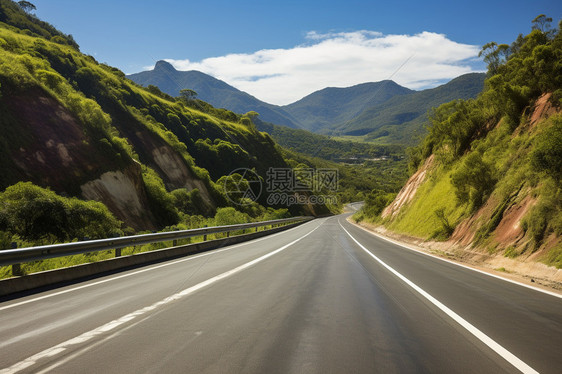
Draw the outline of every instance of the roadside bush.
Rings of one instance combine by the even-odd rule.
[[[47,242],[48,243],[65,241],[86,236],[92,238],[101,238],[108,237],[121,232],[120,228],[121,224],[102,203],[91,201],[87,202],[74,198],[66,198],[59,196],[51,190],[44,189],[29,182],[21,182],[9,187],[0,195],[0,231],[19,236],[21,239],[39,243]]]
[[[85,201],[75,198],[68,200],[67,205],[68,229],[68,238],[82,238],[87,237],[91,239],[100,239],[122,234],[120,229],[122,222],[115,218],[105,205],[100,202],[92,201]]]
[[[235,208],[231,207],[226,207],[217,209],[217,212],[214,218],[216,227],[217,226],[230,225],[250,222],[249,217],[245,214],[236,210]]]
[[[451,182],[455,189],[455,194],[460,204],[469,203],[474,210],[481,206],[488,194],[492,191],[495,184],[494,172],[491,165],[486,163],[478,152],[471,152],[464,160],[458,169],[451,174]]]
[[[439,220],[440,226],[430,237],[431,239],[444,240],[448,239],[454,231],[455,227],[449,221],[445,212],[445,208],[440,208],[436,210],[435,209],[434,214],[437,218]]]
[[[382,212],[387,205],[395,198],[395,194],[386,192],[382,190],[374,189],[366,196],[364,204],[362,208],[363,215],[364,217],[373,219],[379,217]]]
[[[553,125],[548,128],[536,137],[533,151],[531,155],[531,158],[533,166],[560,181],[562,180],[562,116],[556,116],[551,119]]]
[[[170,226],[179,223],[179,217],[178,212],[175,206],[175,200],[173,195],[167,192],[164,184],[156,172],[147,167],[143,167],[142,175],[146,190],[148,200],[151,210],[161,227]]]

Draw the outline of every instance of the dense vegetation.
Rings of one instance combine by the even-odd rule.
[[[410,151],[410,170],[416,170],[431,154],[435,155],[435,161],[429,171],[429,176],[419,188],[414,199],[395,219],[385,222],[392,229],[429,238],[447,239],[459,223],[479,212],[484,217],[476,222],[475,244],[487,248],[492,252],[505,248],[505,254],[511,257],[545,248],[543,259],[548,263],[562,268],[562,245],[559,238],[562,233],[562,116],[559,111],[562,104],[562,33],[549,27],[551,19],[543,15],[534,19],[532,31],[526,36],[521,35],[510,45],[491,43],[484,46],[482,53],[488,65],[488,76],[485,83],[485,90],[475,99],[454,101],[440,106],[432,111],[428,134],[421,144]],[[493,233],[509,208],[522,203],[532,198],[533,204],[521,222],[527,240],[506,248],[493,239]],[[544,107],[547,97],[556,112],[542,119],[530,118],[539,101]],[[376,214],[367,214],[367,218],[380,221]],[[367,210],[381,204],[367,203]]]
[[[266,121],[295,128],[300,127],[299,122],[282,108],[278,106],[266,103],[211,76],[197,71],[177,71],[172,65],[165,61],[158,61],[153,70],[129,75],[128,78],[145,87],[152,86],[157,87],[165,93],[174,97],[179,95],[181,89],[190,89],[195,91],[200,99],[219,108],[226,108],[237,113],[245,113],[251,111],[257,111]]]
[[[46,243],[66,241],[78,238],[88,237],[93,239],[104,238],[122,234],[121,224],[102,203],[91,201],[87,202],[76,198],[68,198],[62,197],[49,190],[38,187],[29,182],[21,182],[0,193],[0,248],[9,248],[12,240],[22,238],[33,243]]]
[[[386,158],[396,160],[403,158],[405,155],[405,147],[398,145],[376,145],[371,143],[346,140],[333,139],[328,136],[314,133],[300,129],[295,129],[284,126],[280,126],[260,121],[256,119],[256,125],[259,130],[264,131],[271,135],[276,142],[283,147],[299,153],[332,161],[354,162],[361,163],[367,159]]]
[[[137,230],[190,226],[194,223],[215,218],[221,208],[237,209],[231,216],[245,221],[289,214],[328,213],[323,206],[291,206],[288,211],[281,206],[267,207],[267,194],[263,194],[257,202],[240,206],[227,198],[220,179],[238,167],[252,169],[264,179],[269,167],[289,167],[272,138],[256,129],[252,121],[252,114],[238,115],[226,110],[218,109],[185,93],[173,98],[154,87],[143,88],[128,80],[122,72],[81,53],[73,39],[27,13],[12,1],[0,0],[0,121],[3,132],[0,142],[0,191],[5,190],[2,196],[0,228],[3,243],[18,241],[22,245],[71,240],[85,236],[96,237]],[[121,224],[119,210],[109,203],[105,209],[99,203],[87,202],[78,203],[86,184],[109,172],[125,174],[137,196],[127,196],[139,201],[145,210],[142,222],[128,221]],[[47,225],[44,220],[51,211],[58,217]],[[19,217],[28,217],[30,221],[24,228]],[[33,206],[36,216],[27,216]],[[96,220],[102,220],[99,228],[95,228]],[[22,180],[33,184],[19,184]]]

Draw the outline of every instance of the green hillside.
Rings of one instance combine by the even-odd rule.
[[[362,111],[361,114],[347,121],[341,121],[323,129],[322,133],[337,135],[348,135],[361,136],[366,135],[364,139],[382,144],[399,144],[414,145],[426,134],[424,127],[428,120],[427,114],[430,109],[455,99],[468,99],[476,97],[483,90],[485,74],[473,73],[460,76],[445,84],[435,88],[416,92],[412,92],[406,95],[397,95],[377,105],[371,106]]]
[[[391,98],[412,93],[413,91],[399,85],[392,81],[387,80],[379,82],[359,84],[355,86],[344,88],[336,88],[332,87],[323,89],[315,92],[292,104],[281,107],[297,119],[304,129],[315,132],[320,132],[334,124],[350,121],[371,106],[385,102]]]
[[[271,135],[275,141],[283,147],[302,154],[331,161],[352,162],[360,163],[366,160],[380,158],[384,157],[398,159],[404,157],[406,153],[405,147],[397,145],[377,145],[365,142],[357,142],[346,140],[333,139],[329,136],[313,133],[306,130],[289,128],[289,127],[276,125],[262,121],[257,118],[255,122],[258,129]]]
[[[412,170],[417,170],[394,202],[383,212],[385,200],[375,195],[369,196],[364,211],[356,217],[382,223],[392,230],[428,239],[447,240],[452,244],[475,246],[491,254],[498,253],[508,257],[541,261],[562,268],[562,113],[562,35],[559,30],[549,29],[547,16],[539,16],[533,22],[533,30],[529,35],[519,37],[512,45],[489,43],[482,51],[489,68],[484,90],[476,99],[452,101],[432,111],[429,132],[424,141],[410,153]]]
[[[171,97],[154,88],[147,90],[130,81],[118,69],[99,63],[92,57],[80,53],[73,39],[27,13],[12,1],[0,0],[0,128],[0,192],[0,228],[0,243],[4,247],[12,241],[46,242],[74,239],[79,232],[92,237],[108,236],[116,233],[192,226],[228,207],[236,210],[243,221],[288,214],[286,209],[276,213],[272,208],[288,207],[267,205],[268,192],[264,192],[255,203],[234,201],[226,195],[224,177],[237,168],[253,169],[264,181],[269,167],[289,168],[289,162],[270,136],[257,130],[249,117],[215,108],[204,102]],[[323,205],[295,205],[288,208],[291,214],[323,214],[329,212]],[[73,226],[91,227],[105,220],[109,224],[88,234]],[[30,235],[36,227],[47,227],[38,236]]]
[[[302,127],[299,121],[285,111],[281,107],[266,103],[215,78],[197,71],[177,71],[172,65],[165,61],[158,61],[153,70],[129,75],[126,77],[141,85],[147,87],[152,84],[164,92],[174,97],[179,95],[181,89],[190,89],[196,91],[198,98],[218,108],[225,108],[237,113],[245,113],[251,111],[257,111],[265,121],[296,128]]]

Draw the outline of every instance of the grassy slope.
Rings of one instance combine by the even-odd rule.
[[[286,163],[269,136],[237,122],[239,118],[221,119],[214,115],[221,110],[214,110],[212,115],[184,105],[165,96],[148,92],[125,78],[123,73],[116,69],[96,62],[92,57],[81,54],[71,41],[65,39],[51,28],[31,31],[0,23],[0,93],[6,101],[16,94],[36,96],[37,90],[63,105],[79,122],[87,136],[87,142],[103,153],[114,158],[116,162],[99,165],[92,177],[109,170],[134,164],[136,160],[157,170],[150,150],[163,146],[170,149],[180,157],[196,179],[202,181],[219,205],[226,203],[214,181],[238,167],[253,167],[264,177],[268,167],[287,167]],[[3,176],[14,176],[3,181],[3,188],[20,180],[18,173],[10,173],[10,168],[16,167],[11,160],[11,154],[25,142],[26,135],[17,124],[18,118],[3,117],[4,129],[9,127],[13,135],[10,139],[4,138],[1,153]],[[28,15],[23,15],[11,1],[1,0],[2,19],[10,23],[16,18],[33,29],[40,21]],[[72,172],[65,176],[71,184],[79,185],[85,181],[73,179]],[[196,143],[199,139],[208,140],[208,147]],[[166,176],[162,173],[155,178],[161,178],[166,182]],[[168,190],[179,187],[166,183]],[[10,11],[17,16],[9,17]]]

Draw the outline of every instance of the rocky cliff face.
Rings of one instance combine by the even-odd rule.
[[[72,113],[47,93],[37,88],[9,96],[5,95],[1,100],[5,110],[4,114],[18,120],[5,123],[4,130],[12,134],[18,134],[19,141],[14,140],[9,154],[10,160],[4,160],[1,166],[9,171],[3,175],[2,185],[9,185],[22,180],[30,181],[37,185],[46,186],[63,195],[79,196],[87,200],[95,200],[104,203],[121,220],[135,229],[155,229],[156,225],[149,209],[141,173],[141,168],[136,162],[130,162],[124,166],[117,165],[114,160],[91,144],[82,127]]]
[[[121,220],[128,223],[132,227],[137,230],[156,230],[155,219],[149,208],[140,170],[140,166],[132,165],[123,171],[110,171],[103,174],[98,178],[84,184],[80,187],[82,192],[82,197],[87,200],[101,201]]]
[[[87,132],[79,118],[48,92],[37,86],[21,90],[9,91],[5,88],[0,100],[1,119],[4,143],[0,165],[0,188],[5,188],[20,181],[30,181],[40,186],[47,187],[62,195],[79,197],[104,203],[125,224],[137,230],[153,230],[160,227],[150,209],[143,181],[141,163],[127,158],[116,159],[115,155],[100,146]],[[208,206],[214,208],[215,204],[205,183],[194,175],[184,158],[159,136],[138,128],[129,141],[144,157],[143,161],[160,175],[168,190],[183,188],[190,190],[197,188]]]

